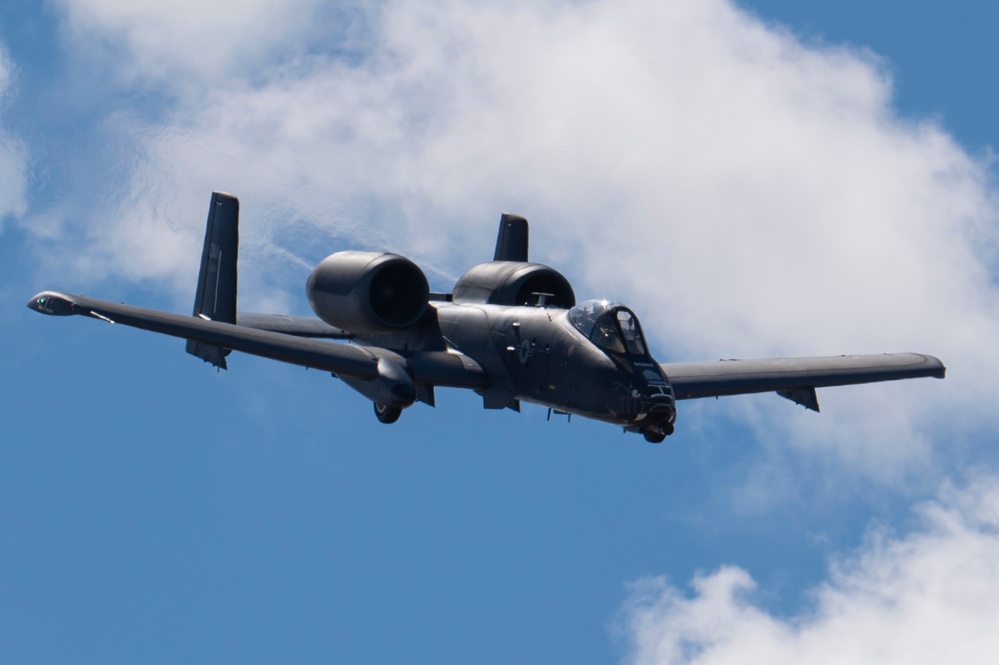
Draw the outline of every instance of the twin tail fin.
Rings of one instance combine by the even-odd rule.
[[[239,202],[237,198],[221,192],[214,192],[211,198],[193,314],[204,319],[232,324],[236,323],[238,236]],[[219,346],[188,339],[186,351],[221,369],[227,369],[226,357],[231,350]]]

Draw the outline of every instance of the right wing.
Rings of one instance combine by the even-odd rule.
[[[441,351],[412,353],[404,356],[386,349],[308,339],[296,335],[211,320],[196,316],[189,316],[50,291],[45,291],[29,300],[28,307],[42,313],[52,315],[81,315],[176,337],[307,367],[364,380],[372,380],[379,376],[379,360],[390,360],[404,367],[416,384],[471,388],[485,388],[487,381],[481,366],[462,354]]]
[[[660,365],[672,384],[677,399],[687,399],[774,391],[784,397],[818,412],[815,388],[926,377],[945,378],[945,368],[940,360],[932,356],[915,353],[894,353],[873,355],[851,355],[803,358],[783,358],[697,362],[667,363]]]

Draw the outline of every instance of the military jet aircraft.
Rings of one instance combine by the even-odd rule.
[[[521,216],[502,214],[493,261],[471,267],[448,293],[431,293],[424,273],[413,262],[397,254],[346,250],[329,255],[313,270],[306,283],[306,296],[318,318],[237,312],[238,199],[216,191],[211,199],[193,315],[188,316],[51,291],[40,292],[27,306],[49,315],[80,315],[186,339],[188,352],[224,370],[230,351],[235,350],[330,372],[371,401],[380,422],[395,423],[403,410],[418,401],[434,406],[436,386],[472,389],[482,396],[485,409],[519,409],[521,402],[535,403],[561,414],[577,415],[611,423],[657,444],[674,431],[678,400],[771,391],[811,410],[819,411],[816,388],[922,377],[944,378],[945,368],[937,358],[917,353],[665,363],[654,360],[635,313],[620,303],[594,299],[578,303],[569,281],[552,267],[528,261],[528,221]]]

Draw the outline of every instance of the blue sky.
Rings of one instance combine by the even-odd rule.
[[[988,662],[999,621],[999,475],[992,396],[998,387],[996,110],[990,35],[999,11],[987,3],[649,2],[361,3],[131,3],[56,0],[0,10],[0,331],[5,432],[0,460],[0,660],[13,663],[340,662],[495,663]],[[769,395],[681,404],[677,434],[660,447],[586,420],[485,411],[476,395],[441,390],[436,408],[413,407],[391,428],[378,424],[365,400],[328,375],[238,355],[221,374],[185,354],[179,341],[91,321],[41,318],[23,305],[47,287],[182,312],[190,308],[209,192],[228,190],[242,199],[240,305],[250,310],[307,313],[304,278],[323,256],[344,248],[390,249],[417,259],[438,291],[491,253],[500,212],[518,211],[532,220],[532,257],[564,271],[582,297],[612,297],[636,308],[659,360],[914,350],[938,355],[948,364],[948,379],[820,391],[821,416]]]

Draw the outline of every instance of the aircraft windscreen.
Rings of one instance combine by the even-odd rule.
[[[638,321],[632,312],[618,303],[599,300],[589,300],[579,304],[569,310],[569,319],[577,329],[599,347],[615,353],[627,353],[633,355],[646,355],[646,347]]]
[[[607,301],[599,300],[587,300],[571,308],[568,313],[570,320],[577,329],[586,337],[590,337],[597,320],[607,309],[615,305]]]
[[[616,311],[616,317],[629,352],[634,355],[646,355],[646,349],[640,328],[637,319],[629,310],[621,308]]]

